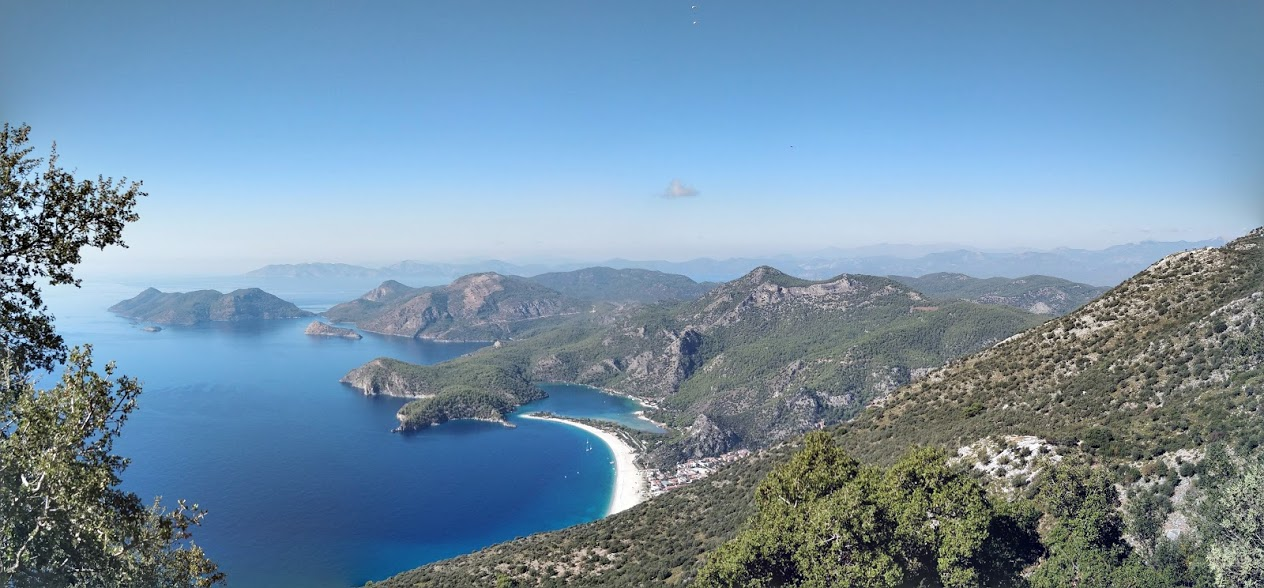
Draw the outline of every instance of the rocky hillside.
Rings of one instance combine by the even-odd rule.
[[[964,445],[988,434],[1032,435],[1068,445],[1082,442],[1102,459],[1149,459],[1180,448],[1198,447],[1210,441],[1229,440],[1249,450],[1264,443],[1264,423],[1260,404],[1264,383],[1264,233],[1259,229],[1220,248],[1199,249],[1168,256],[1079,310],[945,368],[883,400],[883,408],[858,420],[847,436],[858,452],[885,459],[908,437],[951,446]]]
[[[1196,250],[1169,256],[1082,309],[942,368],[882,399],[851,422],[833,430],[850,453],[885,464],[913,444],[936,444],[952,450],[991,436],[1027,435],[1051,441],[1056,451],[1083,452],[1121,472],[1172,456],[1197,454],[1210,443],[1224,442],[1241,455],[1258,454],[1264,444],[1261,400],[1264,375],[1264,230],[1258,230],[1221,248]],[[406,572],[377,585],[386,586],[495,586],[499,578],[511,578],[521,586],[547,585],[563,575],[567,586],[640,585],[680,585],[693,577],[707,550],[735,535],[752,510],[753,491],[771,465],[785,458],[781,449],[723,469],[708,480],[659,496],[628,511],[585,525],[520,539]]]
[[[1106,292],[1108,288],[1079,283],[1049,276],[1033,275],[1015,279],[997,277],[982,279],[956,273],[935,273],[918,277],[890,276],[894,279],[933,298],[952,300],[966,300],[984,304],[999,304],[1022,309],[1035,314],[1060,316],[1072,311]]]
[[[189,325],[209,321],[237,321],[294,318],[312,316],[311,312],[303,311],[293,304],[257,288],[238,289],[227,294],[212,290],[204,290],[185,293],[165,293],[153,288],[149,288],[134,297],[109,307],[109,311],[122,316],[140,321],[172,325]]]
[[[547,273],[533,276],[530,280],[570,297],[583,300],[619,303],[652,303],[664,301],[691,300],[699,297],[713,287],[714,283],[699,283],[685,276],[641,269],[614,269],[606,267],[594,267],[572,271]]]
[[[569,381],[607,388],[656,401],[661,408],[653,417],[690,433],[670,447],[676,456],[715,455],[738,446],[757,447],[851,416],[872,397],[890,392],[923,370],[994,343],[1040,321],[1037,317],[1011,309],[965,303],[929,306],[924,296],[890,279],[870,276],[843,276],[820,282],[800,280],[763,266],[740,279],[715,288],[698,300],[646,308],[621,318],[551,330],[455,361],[459,364],[510,366],[533,381]],[[355,371],[343,380],[364,390],[407,390],[400,395],[442,394],[445,387],[459,387],[463,382],[444,380],[440,367],[415,366],[402,371],[397,363],[364,372]],[[375,382],[394,382],[391,388]]]
[[[523,328],[526,322],[544,318],[571,315],[590,310],[591,306],[524,278],[493,273],[466,275],[443,287],[411,288],[394,281],[387,281],[356,300],[334,306],[323,314],[332,322],[354,322],[360,329],[384,334],[440,340],[492,340],[510,337]]]

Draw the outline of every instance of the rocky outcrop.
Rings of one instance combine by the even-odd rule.
[[[313,321],[305,330],[305,335],[318,336],[336,337],[359,340],[363,337],[353,329],[338,327],[319,321]]]
[[[727,452],[735,446],[737,439],[733,433],[724,430],[713,421],[705,414],[699,414],[687,430],[686,437],[680,444],[681,459],[690,459],[717,456]]]
[[[298,318],[314,315],[284,300],[257,288],[240,289],[224,294],[210,289],[185,293],[165,293],[150,287],[135,297],[110,306],[109,311],[134,320],[163,324],[188,325],[210,321],[242,321]]]
[[[385,358],[378,358],[352,370],[339,381],[357,389],[366,395],[382,395],[417,398],[432,396],[434,392],[407,375],[409,364]]]

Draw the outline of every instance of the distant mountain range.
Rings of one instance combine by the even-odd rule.
[[[989,252],[966,249],[927,251],[931,247],[890,245],[851,249],[830,249],[807,255],[758,258],[737,258],[721,260],[703,258],[680,262],[614,259],[595,264],[591,262],[563,262],[547,264],[517,264],[496,260],[461,263],[436,263],[405,261],[379,268],[333,263],[310,263],[270,265],[248,272],[247,276],[259,278],[354,279],[389,279],[420,284],[441,284],[471,273],[494,272],[504,275],[532,276],[545,273],[569,271],[597,265],[615,269],[643,269],[684,275],[698,281],[727,281],[737,278],[762,265],[775,266],[789,274],[806,279],[824,279],[844,273],[917,276],[941,272],[960,273],[978,277],[1018,277],[1041,274],[1099,286],[1113,286],[1165,256],[1184,250],[1224,245],[1222,238],[1204,241],[1146,242],[1121,245],[1095,250],[1061,248],[1047,251]]]

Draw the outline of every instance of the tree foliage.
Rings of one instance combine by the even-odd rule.
[[[1251,586],[1264,585],[1264,464],[1258,463],[1245,464],[1240,475],[1230,479],[1221,487],[1209,493],[1201,527],[1208,544],[1207,560],[1217,579],[1218,584],[1224,586]]]
[[[32,157],[33,147],[28,146],[30,126],[24,125],[14,127],[6,123],[0,133],[0,328],[0,343],[19,373],[24,374],[36,369],[51,370],[54,365],[65,358],[65,344],[53,329],[53,321],[40,295],[39,281],[46,280],[52,285],[80,283],[72,274],[73,267],[81,261],[81,248],[124,245],[121,236],[123,226],[138,219],[133,209],[139,197],[145,196],[140,183],[100,176],[96,181],[76,179],[71,173],[59,167],[55,145],[43,169],[44,159]]]
[[[1009,577],[1040,554],[1030,549],[1001,551],[991,535],[1018,526],[1016,536],[1034,537],[1035,517],[1018,518],[994,507],[977,481],[949,464],[943,451],[929,448],[915,448],[886,470],[858,464],[824,432],[813,432],[805,438],[803,450],[770,474],[755,493],[758,513],[747,528],[713,554],[699,573],[699,584],[705,586],[977,586],[996,575],[995,565],[1010,565]]]
[[[92,370],[91,347],[67,351],[40,296],[39,283],[78,284],[72,273],[82,248],[120,245],[123,226],[137,218],[132,209],[141,192],[139,183],[99,178],[97,182],[78,180],[58,166],[55,147],[43,172],[36,171],[44,161],[30,156],[29,127],[4,125],[0,140],[0,354],[0,587],[209,586],[224,578],[191,540],[190,529],[200,523],[204,512],[181,502],[171,511],[155,501],[150,507],[118,486],[128,460],[113,453],[113,445],[141,390],[135,379],[115,375],[114,364],[106,364],[103,375]],[[42,391],[33,384],[33,372],[50,369],[63,360],[65,364],[60,383]]]
[[[133,410],[140,388],[134,378],[114,377],[114,364],[106,364],[103,375],[92,371],[91,348],[72,349],[61,382],[50,390],[37,390],[23,379],[9,379],[3,391],[6,400],[0,425],[0,586],[208,586],[223,577],[190,539],[190,528],[200,522],[203,514],[196,505],[188,507],[182,501],[174,511],[165,511],[158,502],[146,508],[137,495],[119,490],[119,475],[128,462],[111,450],[124,422]]]

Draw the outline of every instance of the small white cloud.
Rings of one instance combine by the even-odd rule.
[[[672,199],[691,198],[699,195],[700,192],[697,189],[685,184],[680,179],[672,179],[668,187],[662,194],[662,198]]]

